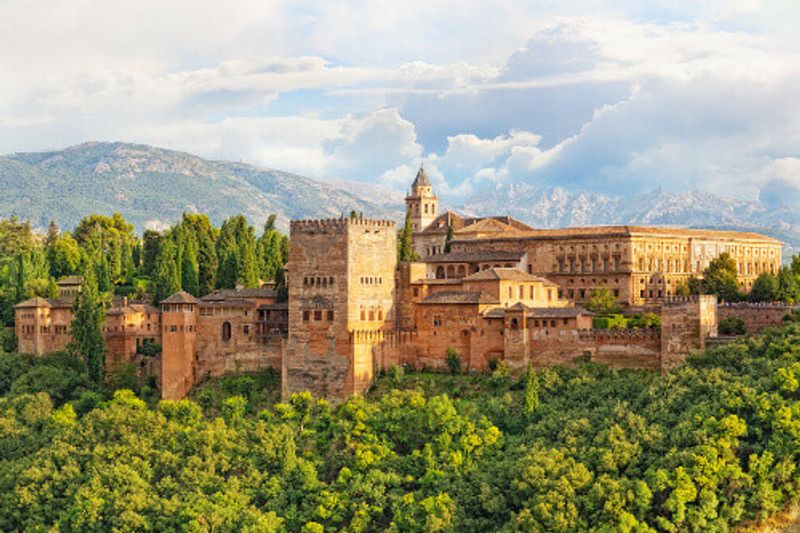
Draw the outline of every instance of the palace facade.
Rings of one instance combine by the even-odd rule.
[[[464,217],[452,212],[441,213],[427,174],[420,168],[406,201],[418,261],[397,263],[397,225],[391,221],[356,218],[291,221],[289,261],[287,267],[288,303],[277,303],[275,291],[267,288],[218,291],[198,299],[182,291],[161,302],[159,307],[120,299],[108,312],[105,325],[108,368],[130,363],[157,376],[163,399],[183,398],[195,384],[211,376],[270,367],[280,371],[284,394],[306,390],[336,399],[367,391],[377,373],[396,364],[424,368],[445,368],[447,352],[456,352],[466,370],[482,371],[501,359],[515,372],[531,365],[568,364],[580,356],[613,366],[664,370],[682,362],[688,353],[705,348],[707,339],[716,336],[717,304],[715,296],[676,297],[678,285],[701,273],[711,260],[726,252],[736,259],[741,289],[748,290],[760,272],[776,272],[781,263],[781,242],[754,233],[627,226],[537,230],[509,217]],[[33,298],[16,307],[16,330],[20,351],[40,354],[63,349],[69,341],[75,283],[71,279],[70,294],[58,299]],[[580,306],[595,288],[605,287],[628,308],[645,309],[661,314],[661,328],[622,330],[593,329],[593,315]]]

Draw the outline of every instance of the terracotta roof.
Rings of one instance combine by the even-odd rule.
[[[66,276],[58,280],[57,283],[59,285],[78,285],[82,284],[83,280],[82,276],[76,276]]]
[[[497,303],[497,300],[482,291],[439,291],[430,294],[419,303],[424,304],[488,304]]]
[[[126,306],[122,305],[115,306],[108,310],[107,314],[112,315],[130,313],[136,313],[155,314],[160,313],[160,310],[148,304],[132,303]]]
[[[452,225],[455,232],[483,221],[492,220],[508,226],[507,230],[531,231],[533,228],[511,217],[505,216],[475,217],[464,217],[452,211],[446,211],[437,217],[425,228],[419,233],[432,234],[446,234],[448,229],[448,225]]]
[[[463,227],[455,232],[457,234],[482,233],[515,233],[519,231],[519,229],[493,218],[483,218]]]
[[[48,308],[52,306],[49,300],[44,298],[38,297],[34,297],[19,303],[14,306],[16,308],[38,308],[43,307]]]
[[[184,291],[179,291],[161,302],[161,304],[174,304],[187,303],[196,304],[200,301],[190,294]]]
[[[214,290],[213,292],[202,297],[201,300],[205,301],[231,299],[277,298],[277,291],[272,288],[267,288],[261,287],[259,288],[227,289]]]
[[[232,307],[247,308],[254,307],[255,303],[251,301],[245,300],[225,299],[227,300],[203,300],[199,301],[199,307],[207,308],[212,307]]]
[[[523,251],[512,252],[504,251],[488,251],[466,252],[452,252],[445,254],[434,255],[426,258],[421,262],[430,263],[460,263],[490,261],[519,261],[524,258],[527,252]]]
[[[258,310],[271,310],[284,311],[288,311],[288,305],[287,301],[282,303],[266,304],[259,306]]]
[[[532,281],[540,282],[549,285],[555,285],[554,283],[542,277],[524,272],[516,268],[491,268],[470,275],[463,279],[464,282],[473,281],[496,280]]]
[[[551,229],[539,229],[516,232],[512,235],[483,237],[478,239],[518,241],[541,239],[578,238],[606,237],[615,236],[621,237],[644,236],[686,237],[735,240],[750,240],[773,244],[781,244],[779,240],[756,233],[725,230],[703,229],[694,229],[675,227],[638,226],[596,226],[594,227],[582,227]],[[474,238],[466,237],[459,238],[456,234],[456,240],[475,240]]]
[[[520,303],[518,303],[509,308],[504,308],[500,307],[492,309],[483,314],[484,318],[503,318],[507,310],[517,311],[524,310],[528,318],[571,318],[583,315],[590,315],[594,314],[580,307],[568,307],[560,308],[556,307],[548,308],[532,308]]]

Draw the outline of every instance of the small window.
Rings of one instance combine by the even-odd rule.
[[[320,310],[315,310],[314,313],[314,320],[317,321],[321,321],[322,319],[322,311]]]
[[[433,323],[434,327],[437,327],[442,325],[442,321],[441,316],[437,315],[433,317]]]
[[[232,331],[231,324],[228,322],[224,322],[222,325],[221,332],[222,340],[224,341],[228,341],[230,340],[232,335]]]
[[[304,322],[308,322],[310,317],[310,313],[308,310],[304,310],[303,313],[303,320]]]
[[[250,330],[250,329],[249,325],[244,325],[243,328],[243,332],[245,335],[249,334]]]
[[[330,323],[331,322],[334,320],[334,311],[332,310],[328,310],[327,313],[327,319]]]

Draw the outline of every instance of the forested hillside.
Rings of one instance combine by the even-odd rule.
[[[518,380],[509,378],[502,363],[491,376],[415,373],[393,368],[368,395],[335,406],[306,394],[295,395],[285,403],[274,403],[278,380],[271,374],[227,378],[196,391],[193,401],[147,403],[125,389],[113,393],[90,384],[79,361],[64,355],[35,360],[16,355],[0,356],[0,529],[254,531],[581,531],[720,531],[768,520],[796,500],[800,486],[800,324],[696,355],[683,367],[663,376],[645,371],[615,371],[590,363],[532,371]],[[150,397],[147,386],[138,392]]]

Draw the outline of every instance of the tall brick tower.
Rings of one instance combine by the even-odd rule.
[[[423,167],[420,166],[409,195],[405,199],[408,214],[410,215],[412,231],[416,232],[424,229],[438,216],[438,198],[434,195],[431,183]]]
[[[161,302],[162,310],[162,345],[161,368],[161,398],[176,400],[184,398],[194,385],[195,377],[195,361],[198,299],[185,292],[178,292]]]
[[[373,379],[373,347],[383,342],[387,331],[393,327],[396,256],[396,224],[390,221],[350,218],[346,219],[292,221],[291,225],[288,269],[289,309],[289,335],[283,362],[283,378],[284,394],[306,390],[325,396],[343,398],[366,391]]]

